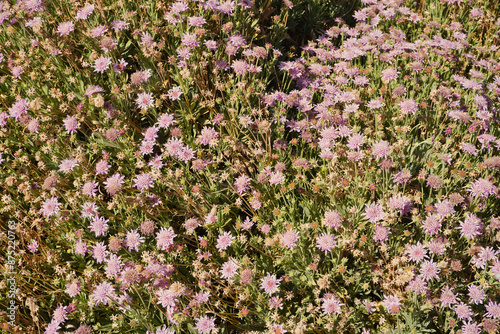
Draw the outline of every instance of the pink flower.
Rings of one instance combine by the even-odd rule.
[[[332,228],[336,230],[341,226],[342,222],[342,217],[338,211],[334,210],[330,210],[326,212],[323,220],[326,225],[330,228]]]
[[[372,155],[376,156],[378,158],[382,158],[388,155],[391,148],[389,142],[385,141],[381,140],[383,141],[379,141],[373,144],[372,149]]]
[[[136,188],[142,192],[154,186],[154,179],[152,178],[150,173],[144,173],[136,176],[134,180],[135,184],[134,185]]]
[[[436,263],[431,260],[425,260],[421,265],[420,272],[420,276],[426,281],[432,280],[433,279],[437,277],[440,271]]]
[[[94,10],[95,6],[92,4],[87,4],[77,12],[77,14],[75,18],[77,20],[85,20]]]
[[[99,37],[103,35],[107,30],[108,29],[104,26],[99,26],[92,28],[89,33],[89,35],[93,38]]]
[[[57,197],[52,196],[51,198],[46,200],[42,203],[42,207],[41,212],[44,216],[48,218],[52,216],[57,214],[59,211],[59,206],[62,205],[58,202]]]
[[[75,133],[80,124],[76,119],[74,116],[67,116],[63,122],[65,128],[68,134]]]
[[[339,299],[334,296],[335,295],[331,295],[328,297],[323,298],[323,305],[322,303],[323,314],[326,315],[334,313],[339,314],[341,313],[341,308],[344,304],[340,303]]]
[[[205,317],[196,318],[196,324],[195,329],[199,331],[202,334],[207,334],[211,332],[211,331],[215,329],[215,318],[207,316],[203,316]]]
[[[65,293],[66,293],[72,298],[76,296],[80,293],[80,282],[76,280],[66,284],[66,288]]]
[[[488,195],[493,195],[497,192],[497,188],[493,183],[486,179],[482,178],[480,178],[471,184],[470,192],[472,196],[476,197],[479,196],[484,198],[490,196]]]
[[[20,78],[20,75],[25,72],[24,71],[21,66],[17,66],[13,67],[11,71],[12,71],[12,74],[14,78]]]
[[[137,104],[139,109],[146,109],[153,106],[155,101],[152,93],[140,93],[142,94],[138,94],[136,101]]]
[[[291,230],[286,232],[282,235],[281,245],[290,249],[292,249],[296,246],[296,242],[298,238],[298,233],[295,231]]]
[[[397,296],[391,295],[393,296],[385,296],[383,301],[382,302],[383,305],[389,313],[391,313],[395,314],[399,312],[399,307],[401,304],[399,299]]]
[[[105,281],[96,286],[92,294],[91,293],[91,297],[96,303],[96,305],[100,303],[102,303],[105,305],[109,305],[107,304],[113,300],[111,299],[115,299],[116,295],[114,291],[114,287],[108,282]]]
[[[99,57],[99,58],[94,61],[94,66],[93,64],[94,70],[94,72],[103,73],[106,69],[107,71],[108,67],[112,64],[111,58],[102,56]]]
[[[82,188],[82,192],[84,195],[91,196],[95,196],[97,189],[98,183],[94,181],[89,181],[85,183]]]
[[[96,165],[95,169],[96,175],[104,174],[104,175],[108,173],[110,166],[107,162],[106,160],[100,160],[100,161],[96,163]]]
[[[220,250],[226,250],[232,243],[234,239],[230,232],[225,232],[219,236],[217,240],[217,243],[216,248]]]
[[[283,176],[282,172],[278,171],[279,172],[273,172],[270,174],[269,181],[270,183],[275,185],[280,184],[281,184],[285,181],[285,177]]]
[[[382,226],[377,224],[374,231],[374,240],[384,242],[388,240],[388,236],[390,232],[390,230],[388,227]]]
[[[157,125],[161,128],[168,129],[168,127],[178,122],[175,120],[174,119],[174,115],[172,114],[166,114],[166,113],[159,116],[158,119]]]
[[[395,69],[391,67],[389,67],[381,72],[381,77],[382,81],[389,82],[393,81],[394,80],[398,78],[399,72]]]
[[[469,292],[469,296],[471,300],[474,304],[483,304],[483,301],[486,296],[481,286],[478,286],[473,284],[471,285],[470,285],[468,290]]]
[[[124,182],[124,176],[120,175],[119,173],[115,173],[114,175],[110,177],[104,182],[106,191],[112,196],[113,196],[119,191],[122,189],[122,185]]]
[[[400,109],[406,114],[412,114],[418,111],[418,103],[411,99],[408,99],[401,101],[399,104]]]
[[[211,144],[210,146],[214,146],[212,144],[212,141],[214,141],[219,138],[219,134],[212,128],[204,127],[201,132],[201,133],[198,137],[199,141],[204,145],[207,145]]]
[[[239,194],[241,194],[245,192],[248,188],[248,186],[251,180],[248,176],[243,174],[236,179],[234,183],[234,186]]]
[[[485,316],[490,318],[499,319],[500,319],[500,304],[492,300],[491,299],[486,307],[487,313],[485,313]]]
[[[35,119],[31,119],[27,126],[27,129],[32,133],[38,133],[39,122],[37,118],[33,118]]]
[[[232,62],[231,69],[232,67],[236,74],[245,74],[249,69],[249,64],[246,62],[242,60],[236,60]]]
[[[174,243],[174,238],[177,236],[171,226],[167,229],[166,230],[163,226],[159,232],[158,232],[156,236],[157,242],[157,248],[161,250],[167,251],[169,247],[173,245]]]
[[[229,260],[224,263],[223,264],[220,270],[221,276],[222,278],[227,279],[231,279],[236,274],[239,267],[237,263],[234,259],[230,258]]]
[[[76,242],[74,250],[75,254],[85,256],[85,255],[88,251],[88,249],[86,243],[80,239]]]
[[[178,100],[183,93],[180,87],[173,87],[173,88],[169,90],[167,96],[173,101]]]
[[[330,251],[331,251],[331,249],[337,245],[337,244],[335,240],[335,236],[331,234],[323,233],[322,235],[317,238],[317,246],[320,250],[325,252],[325,254]]]
[[[382,206],[382,205],[375,203],[371,203],[370,205],[366,205],[366,206],[364,215],[366,220],[367,219],[372,223],[374,223],[383,219],[384,213]]]
[[[116,254],[111,254],[107,260],[105,261],[106,263],[105,271],[106,275],[112,276],[116,276],[120,271],[123,265],[123,264],[121,260],[121,256],[117,256]]]
[[[38,242],[36,240],[32,240],[28,245],[28,250],[32,253],[33,253],[37,252],[38,248]]]
[[[279,290],[279,284],[281,281],[281,279],[277,279],[275,275],[271,275],[267,272],[267,276],[262,279],[260,288],[264,290],[267,294],[271,295]]]
[[[92,220],[91,224],[88,227],[91,231],[95,233],[96,237],[100,236],[104,236],[109,227],[108,222],[110,221],[104,217],[100,217],[96,215],[92,218]]]
[[[25,114],[28,109],[28,100],[26,99],[20,99],[13,104],[11,108],[9,108],[10,116],[18,120],[18,118],[24,114]]]
[[[462,302],[458,304],[457,304],[453,310],[456,312],[457,316],[460,320],[464,320],[466,319],[470,321],[472,320],[472,317],[473,313],[470,306]]]
[[[456,294],[454,294],[452,289],[451,288],[447,286],[448,287],[444,288],[441,294],[440,301],[442,306],[449,306],[454,304],[457,302],[456,299]]]
[[[128,251],[131,252],[132,250],[139,251],[138,247],[144,242],[145,238],[141,236],[139,234],[137,229],[126,232],[125,244],[128,248]]]
[[[108,254],[107,247],[104,243],[104,241],[103,241],[95,244],[92,251],[92,255],[98,264],[102,263],[107,255]]]
[[[184,33],[181,40],[182,45],[184,45],[191,48],[198,46],[199,46],[199,42],[195,33]]]
[[[470,239],[474,240],[476,236],[481,235],[482,229],[482,223],[480,219],[473,214],[471,213],[467,213],[464,221],[459,224],[461,225],[457,228],[462,231],[461,232],[461,236]]]
[[[72,158],[68,158],[63,160],[62,160],[59,166],[59,172],[69,173],[70,172],[77,166],[79,165],[77,162],[77,160]]]
[[[63,36],[67,35],[74,30],[74,26],[73,22],[63,22],[58,25],[58,27],[57,32],[61,35],[59,36]]]
[[[415,245],[409,245],[406,251],[406,253],[411,261],[418,263],[422,261],[424,259],[428,257],[425,250],[424,246],[419,243]]]

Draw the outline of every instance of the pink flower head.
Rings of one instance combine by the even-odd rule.
[[[495,319],[500,320],[500,304],[492,300],[490,300],[488,304],[486,306],[487,313],[485,313],[485,316],[490,318],[494,318]]]
[[[382,205],[378,204],[374,202],[369,205],[366,205],[366,206],[364,215],[366,220],[367,219],[372,223],[374,223],[383,219],[384,213]]]
[[[95,244],[92,251],[92,256],[96,261],[98,264],[102,263],[109,252],[107,250],[107,246],[106,246],[104,241],[103,241]]]
[[[374,240],[384,242],[388,240],[388,236],[390,232],[390,229],[387,227],[380,225],[377,224],[374,231]]]
[[[76,280],[66,284],[66,288],[65,293],[66,293],[72,298],[76,296],[80,293],[80,282]]]
[[[115,173],[113,176],[106,178],[108,179],[104,182],[106,191],[112,196],[113,196],[119,191],[122,189],[122,185],[124,182],[124,176],[120,175],[119,173]]]
[[[59,166],[59,170],[57,171],[61,172],[68,173],[72,171],[75,167],[79,165],[77,162],[77,160],[72,158],[68,158],[63,160],[62,160]]]
[[[297,232],[292,229],[292,230],[285,232],[282,236],[281,241],[281,245],[290,249],[293,249],[296,245],[296,240],[297,242],[299,236]]]
[[[219,135],[217,131],[216,131],[212,128],[204,127],[201,132],[201,133],[198,137],[198,138],[201,143],[201,144],[206,145],[212,144],[212,141],[214,141],[219,138]]]
[[[126,232],[125,244],[128,248],[128,251],[131,252],[132,250],[139,251],[138,247],[144,242],[145,238],[139,234],[137,229]]]
[[[17,66],[13,67],[11,71],[12,71],[12,74],[14,78],[20,78],[20,75],[25,72],[24,71],[21,66]]]
[[[244,74],[249,71],[249,64],[246,62],[242,60],[234,60],[231,66],[237,75],[238,74]]]
[[[279,285],[281,281],[281,279],[277,279],[275,275],[271,275],[267,272],[267,276],[262,279],[260,288],[264,290],[267,294],[271,295],[279,290]]]
[[[88,251],[88,248],[86,243],[80,238],[76,243],[75,246],[74,250],[75,254],[85,256],[85,255]]]
[[[58,25],[58,27],[57,32],[61,35],[59,36],[63,36],[67,35],[74,30],[74,26],[73,22],[63,22]]]
[[[440,271],[436,263],[431,260],[426,260],[421,264],[420,271],[420,277],[421,277],[426,281],[432,280],[433,279],[437,277]]]
[[[42,207],[41,212],[44,216],[48,218],[52,216],[57,214],[59,211],[59,206],[61,205],[58,201],[57,197],[52,196],[51,198],[46,200],[42,203]]]
[[[408,99],[401,101],[399,104],[400,109],[406,114],[412,114],[418,111],[418,103],[411,99]]]
[[[469,239],[476,239],[474,238],[482,233],[482,221],[472,213],[466,213],[466,217],[463,222],[461,222],[459,227],[457,228],[462,231],[461,232],[461,236],[466,238]]]
[[[334,210],[330,210],[326,212],[323,220],[326,225],[330,228],[332,228],[336,230],[341,226],[342,222],[342,217],[338,211]]]
[[[400,301],[398,297],[394,295],[390,296],[385,296],[383,301],[382,302],[383,305],[388,312],[394,314],[399,313],[400,309],[399,306],[401,305]]]
[[[181,87],[176,86],[169,90],[167,96],[173,101],[178,100],[183,93],[181,89]]]
[[[30,120],[27,126],[27,129],[32,133],[38,133],[38,131],[39,123],[38,118],[34,118]]]
[[[248,185],[249,185],[251,180],[248,176],[244,174],[235,179],[234,186],[239,194],[241,194],[248,190]]]
[[[11,117],[15,118],[17,121],[19,117],[20,117],[27,112],[28,108],[28,100],[26,99],[20,99],[13,104],[11,108],[9,108],[10,116]]]
[[[80,124],[76,119],[74,116],[67,116],[63,122],[65,128],[68,134],[75,133]]]
[[[323,298],[323,302],[321,307],[322,307],[324,315],[328,315],[333,313],[340,314],[341,312],[341,308],[343,305],[338,298],[331,294],[329,295],[331,296],[325,297]]]
[[[94,65],[93,66],[94,68],[94,72],[102,73],[109,68],[109,67],[112,63],[111,58],[102,56],[99,57],[99,58],[94,61]]]
[[[171,226],[167,229],[166,230],[163,226],[159,232],[158,232],[156,236],[157,242],[157,248],[161,250],[167,251],[169,247],[173,245],[174,243],[174,238],[177,236]]]
[[[77,12],[77,14],[75,18],[77,20],[85,20],[94,10],[95,6],[92,4],[87,4]]]
[[[379,141],[373,144],[372,149],[372,155],[376,156],[378,158],[382,158],[387,156],[388,155],[391,148],[390,143],[382,140],[383,141]]]
[[[37,252],[38,248],[38,242],[36,240],[32,240],[28,245],[28,250],[32,253],[33,253]]]
[[[184,33],[181,40],[182,45],[184,45],[191,48],[198,46],[199,46],[199,42],[196,34],[194,33]]]
[[[218,236],[216,248],[220,250],[226,250],[232,243],[234,239],[230,232],[225,232]]]
[[[322,235],[317,238],[317,246],[320,250],[325,252],[325,254],[330,251],[333,250],[331,249],[337,245],[337,244],[335,240],[335,236],[331,234],[323,233]]]
[[[479,196],[484,198],[490,196],[488,195],[493,195],[497,192],[497,188],[493,183],[486,179],[482,178],[480,178],[471,184],[470,192],[472,196],[476,197]]]
[[[136,176],[134,180],[134,186],[139,190],[142,192],[154,186],[154,180],[152,177],[150,173],[144,173]]]
[[[91,293],[91,297],[96,303],[97,306],[99,303],[103,303],[104,305],[108,305],[114,298],[115,300],[116,295],[114,291],[114,287],[108,282],[105,281],[96,286],[92,294]]]
[[[143,93],[138,94],[136,101],[137,104],[139,109],[146,109],[153,106],[155,101],[152,93],[147,93],[143,92]]]
[[[222,266],[220,270],[221,276],[221,277],[225,279],[229,279],[233,278],[236,274],[239,267],[237,263],[234,259],[230,258],[229,260],[222,264]]]
[[[174,119],[174,115],[172,114],[168,114],[164,113],[166,114],[162,114],[158,117],[158,121],[156,124],[161,128],[167,129],[170,128],[168,127],[178,122],[175,120]]]
[[[90,225],[88,226],[91,231],[95,233],[96,237],[100,236],[104,236],[109,227],[108,222],[110,221],[104,217],[100,217],[96,215],[92,217],[92,221]]]
[[[89,181],[85,183],[82,188],[82,194],[89,196],[95,196],[97,189],[98,183],[95,181]]]
[[[422,261],[423,259],[428,258],[427,253],[426,255],[427,252],[424,246],[419,243],[418,243],[414,245],[409,245],[407,248],[406,253],[411,261],[418,263]]]
[[[101,159],[101,160],[96,163],[96,165],[95,169],[96,175],[104,174],[104,175],[108,173],[110,167],[111,167],[106,160]]]
[[[207,334],[209,333],[216,328],[215,325],[215,318],[207,316],[203,316],[205,317],[196,318],[196,326],[194,327],[199,333],[203,334]]]

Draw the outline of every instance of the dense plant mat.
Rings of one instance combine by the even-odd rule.
[[[2,330],[7,333],[237,333],[253,331],[279,333],[496,333],[500,318],[500,61],[500,5],[498,1],[310,1],[94,1],[0,1],[0,201],[2,282],[0,292]]]

